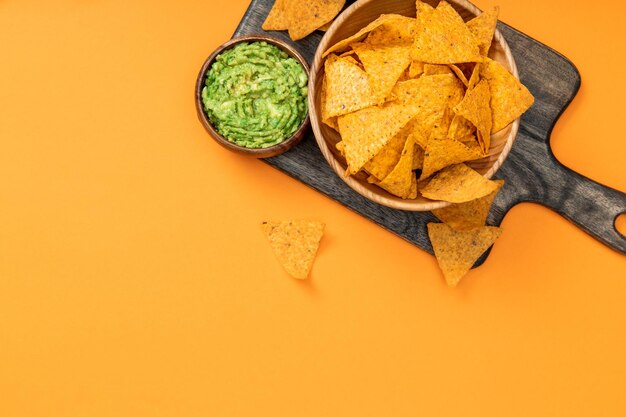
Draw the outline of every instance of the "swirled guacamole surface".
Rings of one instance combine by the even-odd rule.
[[[298,128],[306,116],[307,108],[307,75],[300,63],[278,48],[265,42],[240,43],[219,55],[209,70],[202,93],[204,109],[213,125],[219,133],[230,141],[249,148],[265,148],[279,143],[292,135]]]

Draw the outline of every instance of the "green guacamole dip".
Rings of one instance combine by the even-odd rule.
[[[239,44],[219,55],[209,70],[202,93],[204,109],[216,130],[223,136],[236,144],[250,148],[265,148],[281,142],[292,135],[298,128],[304,119],[307,111],[307,75],[300,63],[278,48],[265,42],[253,42]]]

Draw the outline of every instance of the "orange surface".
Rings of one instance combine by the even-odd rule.
[[[248,5],[248,0],[152,1],[0,0],[0,413],[2,417],[73,416],[360,416],[626,416],[626,257],[610,250],[544,207],[527,204],[515,207],[504,221],[505,232],[488,261],[455,290],[446,288],[433,257],[262,163],[229,153],[211,141],[196,118],[192,95],[196,73],[209,52],[230,37]],[[604,16],[580,0],[481,0],[477,6],[501,5],[501,19],[564,53],[576,63],[584,79],[580,93],[553,133],[554,152],[565,164],[605,184],[626,191],[623,69],[626,64],[625,4],[614,0],[602,3],[615,9]],[[317,217],[328,225],[310,282],[297,282],[284,275],[257,225],[266,218]]]

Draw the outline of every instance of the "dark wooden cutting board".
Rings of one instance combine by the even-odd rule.
[[[495,201],[487,223],[498,226],[512,207],[521,202],[535,202],[554,210],[591,235],[613,249],[626,255],[626,240],[615,228],[615,218],[626,211],[626,194],[595,182],[571,170],[557,161],[550,148],[550,134],[557,120],[579,90],[581,79],[576,67],[565,57],[548,47],[507,25],[499,22],[498,27],[509,44],[517,63],[520,78],[536,98],[534,105],[522,118],[517,138],[507,159],[495,177],[507,180]],[[437,220],[430,212],[409,212],[388,208],[369,201],[352,190],[334,173],[318,149],[313,133],[309,131],[304,140],[289,152],[263,161],[297,179],[428,252],[433,253],[427,234],[426,223]],[[274,0],[253,0],[233,36],[266,33],[260,28]],[[286,32],[270,32],[271,35],[287,41],[294,45],[310,63],[324,33],[317,32],[298,42],[291,42]],[[487,253],[479,262],[485,261]]]

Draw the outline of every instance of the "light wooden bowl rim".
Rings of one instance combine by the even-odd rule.
[[[330,40],[338,28],[357,10],[379,0],[358,0],[339,15],[328,29],[322,39],[316,51],[309,78],[308,91],[308,104],[312,129],[318,145],[324,157],[335,172],[348,186],[361,195],[377,203],[392,208],[409,211],[429,211],[449,206],[449,202],[429,200],[425,201],[409,200],[404,200],[375,193],[366,187],[361,181],[354,177],[345,175],[345,168],[335,157],[323,135],[320,125],[316,101],[317,93],[315,89],[317,78],[322,72],[322,55],[330,46]],[[519,128],[520,120],[519,118],[510,124],[510,131],[500,154],[491,167],[483,176],[488,179],[492,178],[504,162],[511,149]],[[509,46],[500,31],[496,28],[495,37],[495,42],[499,44],[503,51],[506,58],[506,62],[513,76],[519,80],[517,67]],[[455,4],[467,10],[476,17],[482,11],[467,0],[447,0],[451,4]],[[394,13],[390,9],[389,13]],[[381,188],[381,193],[385,192]]]
[[[195,103],[198,118],[205,129],[216,142],[228,150],[244,155],[256,158],[269,158],[283,153],[292,148],[302,140],[310,123],[309,108],[307,104],[307,111],[303,120],[298,128],[292,135],[281,142],[266,148],[250,148],[242,146],[230,141],[221,135],[213,126],[204,110],[204,106],[202,100],[202,91],[204,87],[207,74],[216,59],[218,55],[240,43],[245,42],[259,42],[263,41],[267,43],[275,46],[287,53],[292,58],[296,59],[303,68],[307,76],[310,77],[310,70],[306,59],[292,46],[280,39],[271,36],[258,34],[253,34],[234,38],[226,42],[217,48],[204,62],[197,76],[195,87]]]

